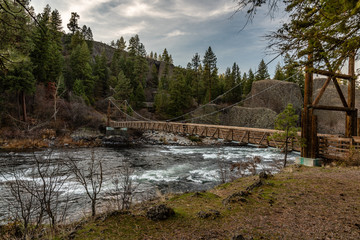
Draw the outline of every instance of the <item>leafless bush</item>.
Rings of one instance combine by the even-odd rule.
[[[84,163],[78,162],[73,156],[68,156],[67,164],[69,171],[73,173],[75,177],[75,180],[83,186],[91,202],[91,206],[92,216],[96,216],[96,204],[99,198],[99,194],[100,194],[103,182],[103,174],[102,159],[97,157],[93,149],[91,152],[90,161],[82,162]]]
[[[65,205],[60,206],[60,198],[63,190],[63,186],[67,179],[67,177],[64,173],[64,166],[60,161],[52,162],[52,150],[40,156],[34,154],[33,156],[35,167],[31,169],[12,169],[12,171],[2,176],[7,180],[6,187],[9,191],[11,197],[7,200],[10,206],[11,220],[15,222],[19,222],[22,230],[22,237],[25,239],[34,235],[40,225],[45,222],[49,224],[52,232],[56,230],[57,224],[65,222],[67,215],[67,205],[68,199],[66,196]]]
[[[134,169],[131,168],[129,162],[124,162],[126,163],[123,163],[118,174],[113,178],[112,183],[114,187],[114,188],[110,193],[111,196],[114,197],[115,202],[118,210],[126,210],[131,208],[131,206],[135,192],[138,186],[138,184],[134,184],[132,177],[134,173]]]
[[[284,160],[282,159],[273,159],[271,163],[270,162],[269,166],[276,171],[278,171],[284,168]]]
[[[91,127],[97,129],[100,125],[104,123],[103,118],[101,114],[95,111],[84,103],[83,100],[73,99],[72,102],[59,102],[59,108],[58,117],[62,119],[68,123],[71,127],[76,129],[81,126]]]
[[[218,172],[221,183],[227,183],[225,182],[229,181],[229,165],[225,162],[224,158],[220,158],[219,156],[218,161]]]
[[[351,147],[349,153],[349,157],[345,160],[339,163],[346,166],[360,166],[360,150],[353,147]]]
[[[261,157],[259,156],[255,156],[251,158],[248,158],[244,161],[240,161],[231,165],[230,171],[235,172],[239,177],[243,177],[249,174],[248,173],[252,174],[250,175],[255,175],[257,174],[256,170],[257,166],[261,163]]]

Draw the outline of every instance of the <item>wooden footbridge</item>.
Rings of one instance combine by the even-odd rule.
[[[355,53],[349,57],[349,73],[347,74],[314,69],[312,65],[306,67],[304,94],[304,106],[301,117],[301,132],[297,133],[304,140],[304,144],[300,146],[299,142],[295,139],[289,144],[294,151],[301,151],[301,156],[308,158],[347,159],[355,153],[360,153],[360,131],[359,127],[360,119],[357,118],[357,110],[355,107]],[[240,127],[234,126],[211,125],[190,123],[168,122],[153,121],[148,119],[145,121],[123,121],[121,122],[111,121],[109,111],[108,113],[108,125],[117,128],[129,128],[145,130],[152,130],[170,132],[179,134],[194,135],[201,137],[209,137],[221,139],[228,141],[234,141],[241,145],[248,144],[252,144],[263,147],[281,147],[286,143],[269,139],[277,130]],[[346,113],[345,136],[341,137],[337,136],[317,133],[317,120],[316,111],[320,110],[331,111],[342,111]],[[320,100],[331,80],[333,81],[343,106],[335,106],[319,105]],[[317,97],[313,100],[313,73],[324,75],[328,77]],[[348,99],[346,100],[338,83],[338,78],[348,80]],[[309,55],[309,59],[313,56]]]
[[[283,147],[285,143],[284,141],[270,140],[269,139],[277,130],[268,129],[250,128],[232,126],[212,125],[187,123],[152,121],[124,121],[118,122],[114,121],[110,121],[110,126],[117,128],[128,128],[142,130],[147,130],[162,131],[185,135],[194,135],[200,137],[209,137],[218,139],[222,139],[226,141],[232,141],[240,145],[244,145],[251,144],[260,147]],[[340,159],[347,158],[355,150],[360,150],[360,137],[342,138],[333,135],[323,134],[318,134],[317,139],[318,156],[327,159]],[[289,143],[290,150],[301,151],[301,147],[299,143],[295,138]],[[300,137],[301,132],[297,133]]]

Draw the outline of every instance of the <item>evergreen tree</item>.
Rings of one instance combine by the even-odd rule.
[[[262,59],[258,67],[258,70],[256,75],[255,78],[256,81],[260,80],[269,79],[270,77],[270,76],[268,72],[267,65],[265,63],[263,59]]]
[[[100,98],[102,98],[106,96],[108,92],[109,86],[109,70],[107,66],[107,61],[104,50],[101,55],[102,56],[95,56],[95,61],[93,69],[93,74],[96,78],[95,89],[95,97]]]
[[[279,80],[284,80],[286,78],[284,72],[283,73],[283,69],[280,64],[279,62],[276,66],[274,77],[274,79]]]
[[[204,72],[203,79],[205,83],[208,87],[207,91],[208,101],[210,102],[212,98],[212,91],[214,91],[215,87],[217,84],[217,65],[216,67],[217,62],[217,58],[216,56],[213,52],[210,46],[209,47],[205,53],[203,61],[204,67]]]
[[[186,83],[185,77],[181,71],[177,70],[175,74],[174,79],[171,83],[170,90],[170,100],[169,109],[168,111],[171,116],[178,116],[182,114],[185,109],[189,108],[190,104],[191,104],[190,91],[189,87]]]
[[[193,96],[197,99],[198,105],[201,101],[200,90],[200,73],[199,69],[201,60],[200,57],[201,56],[197,53],[196,52],[192,59],[191,64],[193,70],[195,74],[193,75],[195,75],[193,79],[193,84],[191,85],[194,93],[193,92]]]
[[[253,72],[251,68],[248,73],[248,75],[246,81],[244,85],[244,95],[248,95],[251,92],[252,84],[255,80],[255,77]]]
[[[126,42],[122,36],[121,35],[120,39],[117,40],[116,44],[116,48],[121,51],[124,51],[126,47]]]
[[[36,82],[34,77],[32,73],[33,69],[32,63],[29,58],[24,58],[23,61],[17,63],[12,70],[8,72],[4,79],[6,81],[10,91],[16,93],[19,100],[18,104],[22,106],[18,106],[22,111],[23,121],[27,122],[27,112],[26,95],[31,94],[35,92],[35,88]],[[20,120],[20,115],[19,118]]]
[[[59,27],[55,24],[54,26],[51,19],[52,15],[51,14],[51,9],[48,4],[44,9],[43,13],[39,14],[37,18],[39,25],[36,25],[33,33],[34,49],[30,54],[34,67],[33,73],[36,79],[40,82],[46,83],[51,82],[56,82],[62,71],[63,58],[61,53],[62,49],[62,45],[60,36],[58,31]]]
[[[72,12],[71,15],[71,17],[68,24],[67,25],[68,28],[71,32],[73,36],[77,30],[78,31],[81,28],[78,25],[78,20],[80,17],[77,12]]]
[[[288,146],[292,139],[299,137],[298,136],[297,131],[298,133],[299,129],[297,126],[298,116],[295,111],[292,104],[288,104],[284,111],[280,113],[277,117],[275,121],[275,129],[280,131],[273,134],[271,138],[276,140],[279,141],[285,142],[285,144],[283,148],[284,154],[285,152],[284,159],[284,165],[282,166],[286,167],[287,162]]]
[[[127,100],[129,101],[131,96],[133,95],[133,90],[131,84],[130,79],[127,78],[121,70],[117,77],[117,83],[115,87],[115,93],[114,97],[119,100]],[[139,91],[141,91],[140,89]]]
[[[140,82],[136,89],[134,93],[134,97],[133,101],[136,108],[142,108],[144,104],[143,104],[145,101],[145,94],[144,89],[141,83]]]
[[[68,82],[68,89],[73,89],[73,82],[70,80],[73,79],[73,81],[77,80],[81,81],[84,88],[85,96],[86,94],[86,99],[87,103],[93,103],[94,99],[94,88],[95,80],[92,74],[92,69],[90,63],[91,58],[90,56],[90,52],[86,43],[84,42],[75,48],[71,54],[70,58],[71,74],[71,78]]]
[[[286,80],[286,81],[291,82],[297,83],[300,87],[303,94],[304,88],[304,74],[302,70],[299,66],[297,62],[292,58],[291,58],[289,54],[286,54],[284,58],[284,64],[285,62],[284,69],[284,76]]]

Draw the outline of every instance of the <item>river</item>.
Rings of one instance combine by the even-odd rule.
[[[145,199],[168,193],[179,193],[189,191],[200,191],[210,189],[221,182],[220,172],[226,172],[230,181],[232,175],[237,175],[237,171],[229,172],[231,164],[242,161],[247,161],[255,156],[261,156],[261,162],[257,165],[256,170],[260,171],[264,169],[275,171],[271,166],[274,159],[282,159],[284,155],[274,148],[259,148],[248,146],[189,146],[146,145],[128,148],[93,148],[97,160],[101,159],[103,166],[103,182],[99,204],[104,210],[108,205],[110,192],[115,189],[114,180],[124,167],[124,162],[132,171],[131,178],[136,189],[135,200]],[[0,221],[4,222],[14,213],[12,209],[14,200],[6,184],[17,179],[40,182],[42,181],[36,173],[36,159],[42,157],[49,160],[50,164],[49,169],[55,168],[56,164],[65,160],[70,156],[82,167],[88,168],[92,149],[84,148],[77,149],[59,149],[34,152],[0,152]],[[83,186],[79,184],[66,168],[55,171],[59,177],[55,179],[64,182],[58,190],[64,198],[58,198],[65,203],[65,195],[67,196],[66,201],[70,207],[69,211],[76,214],[71,214],[73,218],[77,218],[90,210],[90,204]],[[288,157],[290,163],[294,161],[298,153],[290,153]]]

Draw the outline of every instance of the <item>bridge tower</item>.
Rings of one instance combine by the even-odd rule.
[[[305,141],[301,151],[301,156],[308,158],[316,158],[318,154],[317,129],[317,117],[314,113],[315,110],[336,111],[341,111],[346,113],[345,136],[349,138],[358,134],[357,117],[357,110],[355,107],[355,53],[349,55],[348,65],[348,74],[343,74],[324,70],[314,69],[312,62],[312,55],[309,53],[308,60],[308,64],[305,69],[306,75],[305,75],[304,98],[304,107],[302,112],[301,129],[301,138]],[[320,105],[318,104],[326,89],[330,82],[332,81],[336,89],[342,103],[342,107],[336,106]],[[314,100],[313,98],[313,73],[327,76],[327,79]],[[348,95],[346,100],[338,83],[337,79],[343,79],[348,81]]]

